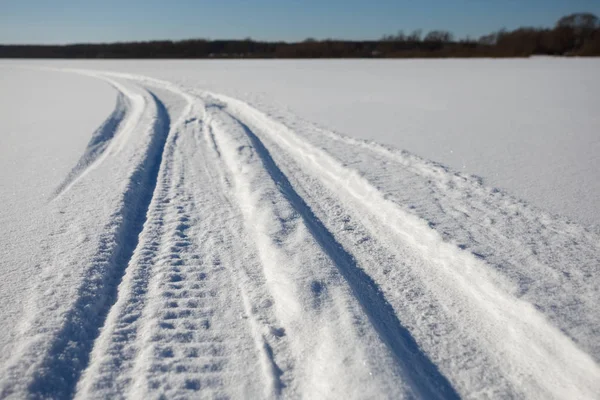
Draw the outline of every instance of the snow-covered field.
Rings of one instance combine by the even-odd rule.
[[[0,213],[1,233],[0,286],[0,398],[197,398],[529,398],[592,399],[600,397],[600,277],[600,216],[596,209],[600,191],[600,83],[597,60],[536,59],[459,61],[79,61],[3,61],[0,65]]]

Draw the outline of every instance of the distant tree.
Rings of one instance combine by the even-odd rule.
[[[406,36],[403,30],[399,30],[397,34],[395,36],[395,41],[399,41],[402,42],[406,41]]]
[[[475,42],[468,38],[457,42],[449,31],[433,30],[422,39],[422,30],[416,30],[407,35],[401,29],[397,34],[386,35],[377,41],[349,41],[328,39],[316,40],[310,37],[303,41],[293,43],[256,41],[248,37],[244,40],[220,40],[198,39],[179,41],[162,41],[94,44],[54,45],[43,46],[37,45],[0,45],[0,58],[7,58],[201,58],[290,58],[425,57],[527,57],[533,55],[587,56],[600,56],[600,20],[592,13],[578,13],[565,16],[558,21],[553,29],[533,28],[521,28],[510,31],[504,29],[484,36]]]
[[[484,35],[479,38],[478,43],[483,45],[492,46],[496,44],[498,40],[499,34],[498,32],[494,32],[487,35]]]
[[[587,39],[584,43],[578,54],[582,56],[600,56],[600,29],[596,29],[592,35],[592,36]]]
[[[407,40],[407,36],[405,34],[401,29],[397,34],[393,35],[386,35],[382,36],[381,41],[388,42],[403,42]]]
[[[416,30],[415,30],[407,37],[407,41],[414,42],[420,42],[422,37],[422,30],[418,29]]]
[[[563,17],[558,21],[554,30],[556,35],[559,35],[561,42],[565,43],[568,39],[574,48],[573,50],[577,51],[583,47],[589,47],[590,41],[594,42],[595,32],[600,29],[600,20],[594,14],[588,13],[577,13]]]
[[[499,35],[496,47],[497,55],[509,57],[527,57],[532,55],[545,54],[549,54],[544,44],[544,39],[547,35],[548,31],[537,28],[529,27],[525,27],[509,32],[504,32]]]
[[[591,13],[576,13],[561,18],[556,25],[557,28],[571,28],[577,31],[589,31],[600,28],[600,22],[599,18],[595,15]]]
[[[447,31],[438,30],[434,30],[432,31],[431,31],[425,36],[424,41],[428,42],[445,43],[451,42],[453,39],[453,34]]]

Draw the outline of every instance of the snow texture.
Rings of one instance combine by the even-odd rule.
[[[22,85],[49,81],[50,88],[39,96],[60,90],[66,102],[83,103],[72,109],[49,105],[46,112],[68,118],[64,131],[26,130],[25,117],[5,114],[6,123],[27,134],[3,134],[2,151],[6,155],[3,181],[15,188],[0,193],[4,202],[22,198],[23,204],[3,207],[2,272],[7,277],[2,286],[4,332],[1,337],[0,398],[480,398],[595,399],[600,393],[600,340],[599,286],[600,235],[595,230],[488,185],[480,178],[382,143],[337,133],[251,94],[233,96],[231,86],[219,89],[191,78],[167,79],[131,71],[131,64],[106,64],[102,70],[61,65],[19,67],[12,61],[3,66],[3,85],[16,94]],[[587,129],[597,122],[582,104],[578,123]],[[87,103],[80,100],[91,92],[100,96]],[[65,154],[53,160],[53,146]],[[138,69],[152,69],[154,64],[142,64]]]

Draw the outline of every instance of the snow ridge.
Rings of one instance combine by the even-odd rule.
[[[152,196],[167,134],[169,130],[169,117],[164,106],[157,97],[148,93],[153,103],[153,121],[150,127],[149,140],[143,157],[130,173],[127,184],[122,195],[119,209],[114,212],[99,241],[96,254],[86,267],[86,275],[78,289],[77,298],[69,312],[65,315],[60,330],[54,333],[51,341],[44,343],[48,350],[43,359],[38,361],[38,365],[28,386],[29,393],[36,397],[68,397],[72,396],[80,374],[87,364],[93,341],[102,325],[107,313],[115,301],[119,283],[133,252],[137,245],[137,237],[143,226],[146,216],[146,211]],[[19,362],[11,367],[6,374],[13,375],[26,366]],[[12,385],[8,384],[2,391],[4,396],[10,393]],[[30,360],[23,358],[25,364]]]
[[[106,151],[110,152],[115,145],[120,145],[119,149],[122,150],[123,144],[127,142],[127,135],[138,126],[142,113],[146,105],[146,98],[140,94],[136,93],[114,79],[102,76],[99,77],[106,81],[118,91],[118,94],[115,108],[111,114],[97,130],[93,134],[83,154],[78,162],[65,179],[56,189],[51,199],[58,197],[72,186],[74,182],[104,160]]]
[[[113,216],[113,221],[121,221],[120,225],[100,243],[99,252],[100,256],[88,272],[89,279],[84,281],[80,290],[78,299],[70,314],[66,316],[66,322],[56,338],[42,367],[43,373],[36,376],[30,387],[31,393],[36,396],[45,397],[62,397],[72,395],[83,367],[87,365],[91,346],[106,316],[116,299],[118,285],[130,259],[138,243],[138,235],[142,230],[146,217],[146,211],[152,198],[161,161],[164,146],[169,130],[169,117],[163,104],[150,92],[155,103],[156,117],[151,133],[152,139],[146,152],[146,156],[134,171],[130,178],[130,182],[123,196],[123,207]]]
[[[410,380],[410,385],[415,391],[414,395],[424,398],[442,398],[449,399],[459,398],[452,386],[436,367],[420,349],[408,330],[402,326],[397,316],[377,285],[356,263],[354,259],[336,240],[323,224],[312,212],[310,208],[294,189],[288,179],[274,162],[269,152],[256,135],[241,121],[234,119],[242,128],[271,178],[295,211],[301,217],[312,236],[348,283],[361,306],[378,333],[382,341],[386,343],[397,358],[398,363],[402,365],[404,376]]]
[[[280,163],[289,165],[293,159],[301,165],[302,171],[310,171],[330,190],[339,195],[346,192],[347,196],[339,198],[349,204],[358,202],[358,209],[355,215],[364,216],[371,214],[376,224],[373,228],[380,233],[370,235],[370,240],[394,236],[398,239],[394,249],[401,259],[421,258],[415,265],[421,265],[418,269],[411,271],[420,281],[424,282],[432,296],[447,305],[453,304],[460,312],[453,315],[461,326],[467,327],[474,321],[486,321],[479,328],[477,340],[484,340],[479,346],[498,349],[489,356],[496,358],[497,367],[514,386],[529,393],[545,391],[547,396],[562,397],[579,390],[579,397],[591,397],[598,389],[599,369],[591,357],[580,350],[557,329],[549,325],[543,316],[529,304],[514,298],[514,288],[500,276],[491,271],[476,257],[442,240],[426,223],[411,216],[383,197],[381,192],[371,185],[357,172],[342,165],[325,152],[302,140],[287,128],[270,120],[259,112],[238,101],[221,96],[220,100],[227,101],[233,113],[240,116],[263,132],[264,137],[279,147]],[[571,365],[567,369],[574,374],[568,377],[563,369],[565,365]],[[521,356],[530,352],[535,361]],[[308,189],[314,192],[316,187],[312,182]],[[498,335],[507,339],[499,342],[495,339]],[[400,251],[403,242],[408,251]],[[297,172],[292,176],[303,176]],[[532,367],[532,362],[538,369]],[[502,359],[497,358],[501,353]]]

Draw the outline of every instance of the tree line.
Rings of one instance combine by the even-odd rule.
[[[424,34],[419,30],[406,34],[401,31],[396,34],[383,36],[380,40],[369,41],[325,40],[308,39],[297,43],[255,41],[251,39],[239,40],[211,40],[199,39],[176,41],[159,41],[93,44],[53,45],[0,45],[0,58],[213,58],[370,58],[475,57],[526,57],[536,55],[571,56],[600,56],[600,20],[595,15],[588,13],[578,13],[562,17],[553,28],[540,28],[524,27],[511,31],[503,30],[475,39],[468,38],[457,40],[449,31],[435,30]]]

